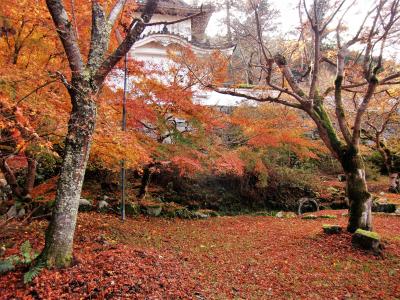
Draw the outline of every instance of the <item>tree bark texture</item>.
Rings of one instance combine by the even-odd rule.
[[[368,191],[365,172],[364,162],[360,154],[352,148],[348,151],[345,151],[340,160],[341,163],[346,175],[346,192],[349,199],[349,220],[347,230],[350,232],[354,232],[359,228],[366,230],[372,230],[372,196]]]
[[[56,203],[53,212],[51,221],[46,233],[45,247],[39,259],[49,267],[64,267],[69,266],[72,261],[72,252],[73,240],[78,213],[79,201],[86,168],[89,156],[91,143],[96,121],[96,104],[91,98],[90,93],[83,90],[73,96],[73,107],[68,126],[68,134],[65,143],[64,158],[57,190],[56,199]]]

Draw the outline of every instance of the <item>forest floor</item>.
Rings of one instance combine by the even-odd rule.
[[[139,217],[122,222],[115,216],[96,213],[80,213],[77,227],[74,252],[77,261],[71,268],[60,270],[45,270],[28,285],[22,284],[22,277],[25,270],[21,268],[0,277],[0,299],[367,299],[389,299],[400,298],[400,217],[380,215],[374,217],[375,230],[382,236],[385,245],[384,256],[378,256],[351,248],[351,235],[344,233],[337,235],[324,235],[321,228],[322,224],[339,224],[345,227],[347,218],[342,216],[343,211],[319,212],[338,215],[337,219],[304,220],[300,218],[283,218],[256,216],[219,217],[202,220],[189,220]],[[20,245],[28,239],[37,251],[43,246],[44,233],[47,221],[36,221],[24,227],[15,223],[0,229],[0,244],[8,244],[5,256],[18,253]]]

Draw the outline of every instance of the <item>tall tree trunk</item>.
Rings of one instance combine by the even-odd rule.
[[[96,121],[96,105],[91,96],[90,92],[86,92],[79,88],[79,92],[71,95],[73,106],[68,126],[68,133],[65,144],[63,164],[58,184],[56,199],[56,204],[53,211],[52,218],[46,233],[45,247],[37,261],[43,262],[49,267],[65,267],[70,265],[72,261],[72,251],[74,234],[78,212],[79,201],[86,168],[87,163],[89,156],[91,143]]]
[[[347,230],[350,232],[354,232],[359,228],[366,230],[372,230],[372,196],[368,191],[366,179],[364,163],[362,157],[355,150],[351,150],[341,157],[341,162],[346,175],[346,188],[347,196],[349,199],[349,220]]]
[[[333,155],[340,163],[346,175],[346,191],[350,206],[349,211],[349,218],[347,230],[350,232],[354,232],[359,228],[367,230],[372,230],[372,214],[371,210],[372,206],[372,197],[368,190],[365,173],[365,168],[363,160],[356,147],[357,146],[342,143],[339,139],[331,122],[323,106],[317,106],[315,112],[309,112],[309,115],[312,117],[316,124],[321,138]]]

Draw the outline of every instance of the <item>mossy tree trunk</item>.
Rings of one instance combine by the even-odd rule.
[[[349,200],[349,219],[347,229],[350,232],[354,232],[359,228],[366,230],[372,230],[372,196],[368,191],[365,169],[363,160],[360,154],[352,148],[348,151],[345,151],[341,157],[340,160],[346,175],[346,193]]]
[[[330,5],[328,0],[324,5],[312,5],[309,10],[304,2],[304,7],[310,27],[311,33],[308,37],[301,36],[312,47],[311,51],[314,55],[308,59],[309,70],[305,74],[310,74],[311,81],[309,85],[303,83],[293,75],[292,71],[296,68],[281,52],[271,56],[271,50],[263,34],[263,25],[259,6],[253,6],[253,14],[256,27],[256,33],[253,37],[259,46],[258,55],[263,58],[261,67],[266,73],[265,79],[268,90],[272,90],[277,93],[249,94],[234,90],[214,88],[220,93],[231,95],[261,102],[270,102],[301,110],[307,113],[312,119],[316,125],[321,138],[334,157],[340,162],[347,177],[347,192],[350,203],[350,217],[348,227],[348,231],[354,231],[358,228],[371,230],[371,196],[368,190],[365,177],[365,170],[360,150],[360,136],[363,123],[372,98],[377,94],[389,91],[394,80],[400,78],[400,73],[387,69],[383,72],[384,53],[387,48],[385,43],[390,36],[396,32],[398,26],[400,1],[381,1],[370,13],[365,21],[351,38],[345,39],[341,30],[336,32],[335,63],[325,56],[326,52],[322,51],[323,40],[327,37],[328,29],[346,1],[341,1],[340,5]],[[333,86],[326,87],[328,81],[325,73],[320,73],[322,62],[336,67],[337,71]],[[364,46],[362,58],[356,64],[363,72],[355,71],[350,49],[355,45],[360,43]],[[357,99],[350,115],[349,108],[342,99],[344,96],[349,101]],[[377,40],[381,43],[380,51],[373,51]],[[329,111],[325,108],[330,106],[334,100],[334,111]],[[281,75],[284,79],[280,85],[276,78]],[[381,17],[383,11],[387,12],[386,19]],[[330,119],[335,115],[335,126]],[[365,24],[372,24],[370,29]],[[256,65],[256,71],[261,66]],[[276,74],[276,69],[281,74]],[[352,75],[346,76],[346,72]]]
[[[346,193],[349,200],[349,218],[347,230],[352,233],[359,228],[367,230],[372,230],[372,216],[371,212],[372,202],[372,198],[367,186],[364,162],[356,146],[350,143],[346,144],[340,140],[328,115],[324,107],[321,103],[317,103],[312,110],[307,111],[317,125],[318,131],[321,138],[329,149],[334,157],[338,160],[341,165],[346,176]],[[343,123],[343,130],[346,130]]]

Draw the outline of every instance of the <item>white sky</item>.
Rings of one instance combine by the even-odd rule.
[[[278,20],[280,24],[281,33],[287,33],[299,25],[299,19],[297,7],[299,0],[269,0],[272,6],[280,11],[280,16]],[[377,0],[357,0],[356,2],[349,11],[346,18],[348,26],[352,29],[356,30],[363,20],[367,12]],[[213,36],[224,33],[226,29],[220,26],[219,21],[225,19],[225,11],[215,12],[211,19],[207,30],[207,34]],[[213,3],[218,1],[203,0],[195,0],[199,5],[203,2]],[[192,4],[193,0],[185,0],[185,2]],[[350,5],[353,0],[348,0],[346,5]],[[310,5],[311,0],[306,0],[306,3]]]

